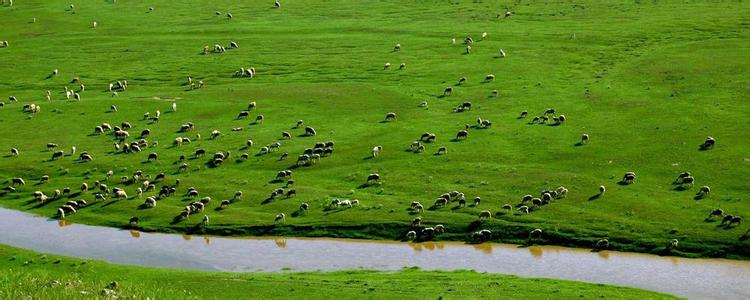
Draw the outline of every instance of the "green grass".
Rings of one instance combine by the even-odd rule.
[[[667,295],[638,289],[551,279],[520,278],[515,276],[486,274],[469,271],[439,272],[409,268],[398,272],[344,271],[329,273],[219,273],[132,267],[44,254],[0,245],[0,297],[7,299],[37,298],[46,299],[81,299],[104,298],[105,293],[129,299],[300,299],[317,299],[337,297],[377,299],[434,299],[441,297],[449,299],[484,298],[545,299],[552,297],[556,299],[595,299],[599,298],[630,299],[670,299],[675,298]],[[107,288],[112,282],[116,282],[118,288]]]
[[[292,235],[400,239],[414,217],[406,209],[415,199],[429,207],[437,196],[452,189],[483,198],[478,208],[426,210],[422,215],[426,225],[443,224],[449,229],[436,239],[462,240],[479,227],[493,229],[493,241],[524,243],[531,229],[544,228],[543,243],[590,247],[600,238],[608,238],[614,249],[679,255],[750,258],[745,224],[726,228],[703,220],[714,207],[750,218],[748,169],[750,69],[750,4],[737,1],[548,1],[535,3],[496,1],[291,1],[274,10],[267,1],[242,2],[218,0],[203,3],[181,2],[93,1],[76,5],[75,12],[67,11],[68,1],[28,1],[0,9],[2,39],[11,42],[9,48],[0,48],[0,95],[18,97],[20,102],[0,107],[0,146],[19,148],[20,157],[0,156],[0,178],[24,177],[29,183],[17,192],[0,194],[0,205],[52,217],[63,199],[39,206],[30,194],[37,189],[49,194],[54,190],[102,180],[109,169],[116,174],[107,184],[125,189],[132,197],[136,186],[119,184],[119,179],[139,169],[152,176],[167,172],[166,185],[181,179],[179,195],[161,200],[156,209],[138,209],[142,199],[99,202],[68,218],[73,222],[124,227],[131,216],[139,216],[141,230],[241,235]],[[298,197],[262,203],[279,183],[270,183],[277,171],[289,168],[304,148],[328,139],[336,142],[335,153],[314,166],[294,169]],[[144,128],[153,130],[149,140],[160,145],[138,154],[114,154],[112,135],[92,136],[93,128],[104,121],[115,125],[127,120],[133,124],[130,141]],[[514,212],[476,223],[479,210],[501,211],[503,203],[518,204],[522,196],[563,185],[570,190],[568,197],[524,215]],[[171,220],[191,200],[181,197],[190,185],[214,199],[206,213],[212,218],[209,228],[196,227],[200,216],[172,225]],[[232,152],[234,157],[218,168],[207,168],[208,157],[189,161],[189,171],[177,173],[179,155],[189,156],[197,149]],[[516,118],[523,109],[536,116],[551,106],[569,118],[563,126],[530,125]],[[70,156],[52,162],[45,145],[50,142],[92,153],[94,162],[80,163]],[[88,86],[79,103],[64,101],[63,88],[76,75]],[[234,117],[253,100],[267,120],[260,126]],[[494,121],[491,129],[471,129],[467,141],[450,141],[465,124],[474,124],[477,116]],[[437,133],[437,141],[420,154],[403,151],[425,131]],[[674,191],[671,181],[685,169],[693,173],[697,186],[687,191]],[[254,156],[261,146],[278,141],[285,130],[295,136],[272,155]],[[344,210],[325,210],[332,197],[360,199],[361,206]],[[200,55],[203,45],[226,44],[236,40],[240,47],[221,54]],[[108,83],[127,78],[130,88],[115,98],[105,91]],[[299,137],[302,129],[290,129],[299,118],[319,131],[316,137]],[[200,133],[204,138],[178,148],[170,147],[174,137]],[[229,199],[239,189],[246,195],[226,210],[216,211],[218,200]],[[233,71],[253,65],[259,73],[255,79],[233,78]],[[452,96],[441,98],[442,90],[464,76],[469,78]],[[616,183],[626,171],[636,171],[639,180],[633,185],[621,186]],[[460,41],[467,33],[476,40],[470,55],[450,38]],[[184,85],[187,74],[206,83],[206,88],[191,91]],[[714,149],[700,152],[697,147],[709,134],[719,141]],[[143,112],[165,111],[158,125],[142,120]],[[712,196],[702,200],[692,199],[698,186],[710,185]],[[380,173],[383,184],[362,188],[368,173]],[[33,116],[22,112],[22,104],[39,103],[43,111]],[[452,113],[452,108],[465,100],[474,103],[470,112]],[[196,132],[181,135],[177,131],[184,122],[196,123]],[[285,225],[273,226],[273,217],[281,211],[289,216]],[[375,144],[385,147],[379,159],[366,159]],[[398,112],[398,121],[380,123],[388,111]],[[312,207],[304,215],[292,216],[303,201]],[[583,132],[592,136],[589,145],[575,147]],[[512,18],[495,18],[506,6],[516,13]],[[589,200],[603,183],[609,189],[601,198]],[[679,238],[679,249],[665,250],[668,240]],[[205,138],[216,128],[225,134],[215,141]],[[49,184],[33,185],[44,173],[52,176]],[[169,114],[170,99],[178,99],[178,112]],[[480,83],[489,72],[498,76],[493,83]],[[149,152],[159,153],[157,162],[145,163]],[[448,147],[448,155],[431,155],[442,145]],[[241,150],[249,137],[257,144],[250,150]],[[241,152],[250,153],[250,160],[235,163]],[[93,192],[70,197],[93,201]],[[509,53],[506,58],[496,58],[498,47]],[[53,91],[52,104],[44,99],[45,90]],[[59,76],[45,79],[53,69],[60,69]],[[290,159],[279,161],[280,152],[289,152]],[[488,97],[493,89],[501,91],[498,98]],[[401,52],[391,52],[396,43],[402,44]],[[429,101],[429,109],[418,107],[421,101]],[[120,111],[108,113],[113,103]],[[394,67],[382,70],[387,61]]]

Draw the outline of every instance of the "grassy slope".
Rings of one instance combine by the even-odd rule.
[[[54,189],[102,179],[106,170],[114,170],[116,179],[140,169],[149,174],[168,172],[168,184],[180,177],[183,189],[191,185],[217,200],[230,198],[237,189],[245,192],[245,198],[224,211],[207,210],[212,219],[209,233],[315,235],[396,239],[404,234],[412,217],[405,209],[413,199],[429,205],[442,192],[457,190],[483,199],[480,208],[444,209],[422,213],[426,224],[446,224],[449,232],[438,239],[463,239],[476,225],[477,213],[484,208],[497,212],[504,203],[518,203],[522,195],[564,185],[570,189],[569,197],[526,215],[502,214],[478,226],[493,229],[496,241],[523,242],[532,228],[544,228],[546,243],[586,246],[605,236],[619,250],[661,252],[669,239],[680,239],[679,255],[749,257],[748,242],[741,238],[747,227],[725,229],[703,219],[716,206],[730,213],[749,216],[746,150],[750,144],[748,113],[750,50],[747,36],[750,13],[747,2],[704,3],[569,1],[549,1],[542,3],[395,1],[294,1],[274,10],[264,1],[238,3],[221,0],[201,4],[169,1],[80,3],[72,14],[64,1],[31,1],[0,9],[4,39],[12,46],[0,49],[0,96],[17,95],[21,103],[0,107],[0,148],[19,147],[21,158],[0,157],[0,178],[23,177],[31,182],[48,173],[52,182],[0,195],[0,205],[51,216],[61,200],[42,206],[32,201],[31,192],[38,189],[50,194]],[[278,154],[253,157],[243,162],[230,161],[217,169],[206,168],[205,159],[189,160],[190,171],[176,175],[178,157],[200,149],[256,153],[259,146],[275,142],[286,129],[296,136],[281,147],[293,157],[318,140],[335,140],[336,153],[314,167],[295,169],[298,197],[260,204],[278,184],[269,183],[278,170],[289,168],[294,160],[278,161]],[[140,216],[142,230],[193,231],[199,217],[173,225],[169,222],[190,199],[172,197],[161,201],[156,209],[139,210],[140,200],[98,203],[71,217],[71,221],[122,227],[132,215]],[[96,124],[133,122],[132,136],[149,127],[161,145],[138,154],[113,154],[111,136],[89,136]],[[170,145],[181,123],[193,121],[204,138],[215,128],[226,134],[216,141],[201,140],[174,150]],[[671,180],[684,169],[693,172],[699,185],[711,185],[712,197],[698,201],[692,200],[693,191],[672,191]],[[538,115],[547,107],[554,107],[570,119],[565,126],[529,125],[515,118],[522,109]],[[82,164],[69,157],[53,162],[43,145],[50,142],[91,152],[96,161]],[[455,133],[478,116],[494,121],[491,130],[472,130],[467,142],[449,142]],[[81,103],[63,102],[62,88],[76,75],[88,86]],[[439,141],[421,155],[402,151],[424,131],[436,132]],[[259,126],[233,118],[253,99],[267,120]],[[165,113],[158,125],[140,121],[143,112],[167,111],[171,103],[153,98],[179,97],[177,113]],[[337,212],[324,210],[331,197],[359,198],[362,206]],[[279,227],[270,225],[278,212],[293,213],[302,202],[311,203],[311,210]],[[203,45],[226,44],[236,40],[241,48],[221,54],[199,55]],[[471,55],[462,55],[463,46],[449,43],[468,34],[476,39],[486,30],[488,39],[475,42]],[[114,99],[104,89],[109,82],[125,78],[131,87]],[[316,138],[296,137],[301,131],[288,129],[299,119],[319,130]],[[260,74],[254,80],[231,78],[234,70],[253,64]],[[438,98],[443,89],[465,75],[470,80],[450,97]],[[183,84],[188,74],[207,82],[204,89],[189,92]],[[615,183],[626,170],[638,172],[638,183],[622,187]],[[384,180],[381,186],[359,188],[370,172],[379,172]],[[699,152],[696,147],[708,134],[720,141],[714,150]],[[42,104],[42,112],[32,118],[21,112],[22,103]],[[471,113],[452,113],[450,108],[467,99],[475,104]],[[375,144],[385,146],[379,159],[364,159]],[[384,62],[408,64],[407,70],[381,70]],[[600,183],[609,187],[606,196],[590,201]],[[574,147],[583,131],[592,136],[590,145]],[[379,123],[388,111],[398,112],[398,122]],[[509,5],[516,14],[510,19],[494,18]],[[449,155],[431,156],[440,144],[449,147]],[[149,151],[160,154],[158,162],[144,163]],[[498,76],[493,83],[479,83],[488,72]],[[252,150],[240,150],[249,137],[257,143]],[[54,103],[45,103],[44,90],[53,90]],[[494,58],[499,47],[509,52],[507,59]],[[133,195],[135,187],[109,182]],[[233,12],[234,19],[214,15],[214,11]],[[62,72],[56,78],[44,79],[56,67]],[[390,52],[395,42],[403,46],[401,53]],[[494,88],[502,92],[499,98],[487,97]],[[430,102],[429,110],[417,107],[424,99]],[[119,107],[118,113],[106,113],[112,103]],[[230,132],[233,127],[245,127],[243,132]],[[92,200],[93,194],[72,196]]]
[[[666,299],[670,296],[637,289],[550,279],[530,279],[504,275],[490,275],[467,271],[445,272],[425,272],[409,268],[399,272],[352,271],[328,273],[297,273],[277,274],[269,273],[247,274],[216,273],[142,268],[107,264],[99,261],[85,261],[64,257],[50,256],[0,245],[0,286],[0,297],[7,299],[34,298],[89,299],[93,296],[101,296],[104,288],[112,281],[118,281],[117,295],[139,299],[236,299],[241,298],[274,299],[306,298],[313,299],[337,297],[379,299],[434,299],[440,296],[448,298],[497,298],[532,299],[553,297],[559,299],[593,299],[597,298],[636,299]]]

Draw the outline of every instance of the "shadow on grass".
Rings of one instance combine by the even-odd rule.
[[[599,199],[602,195],[603,194],[598,193],[600,194],[596,194],[589,197],[588,200],[591,201]]]

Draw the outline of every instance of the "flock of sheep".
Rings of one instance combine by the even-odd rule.
[[[110,184],[114,171],[107,172],[102,179],[91,183],[94,202],[109,199],[141,199],[145,193],[155,193],[143,199],[142,209],[155,209],[160,201],[176,195],[180,188],[180,179],[175,179],[168,184],[165,170],[151,175],[138,170],[129,175],[121,177],[119,183]],[[159,126],[162,113],[158,111],[144,113],[143,120],[134,120],[118,124],[102,123],[93,126],[93,136],[111,136],[116,153],[132,154],[148,151],[147,161],[159,160],[158,141],[150,140],[151,129],[143,128],[138,136],[129,132],[135,122],[146,122],[148,126]],[[561,186],[556,188],[521,196],[519,203],[504,203],[495,214],[491,206],[479,212],[478,219],[485,222],[495,216],[515,212],[520,215],[529,214],[568,196],[568,188]],[[193,215],[202,214],[200,226],[209,226],[209,216],[205,212],[208,205],[215,205],[212,196],[202,196],[196,187],[184,188],[184,198],[196,199],[179,211],[175,211],[175,222],[186,220]],[[296,156],[295,167],[311,167],[334,153],[334,141],[314,143]],[[449,230],[443,225],[423,226],[423,217],[417,216],[411,223],[409,229],[400,237],[406,240],[429,240]],[[265,201],[272,201],[280,197],[289,198],[296,196],[292,170],[282,170],[277,172],[273,182],[285,184],[272,190]],[[179,136],[173,139],[171,151],[179,151],[180,147],[202,138],[193,122],[188,122],[179,126]],[[450,191],[439,195],[427,209],[439,210],[455,202],[459,209],[467,206],[467,195],[458,191]],[[554,108],[548,108],[527,123],[531,124],[564,125],[569,119]],[[93,204],[83,199],[67,201],[57,209],[57,216],[61,219],[81,211]],[[467,140],[472,129],[491,129],[492,121],[478,117],[475,125],[466,124],[456,132],[455,141]],[[408,150],[418,153],[426,150],[426,145],[436,143],[437,135],[426,131],[416,140],[408,142]],[[730,227],[740,225],[743,217],[726,213],[719,207],[708,213],[708,219],[721,218],[721,224]],[[32,195],[37,202],[44,203],[71,196],[71,188],[53,190],[52,196],[35,190]],[[282,149],[282,141],[292,139],[292,132],[285,131],[280,134],[281,141],[276,141],[260,147],[256,155],[270,155]],[[63,86],[66,99],[79,102],[87,87],[76,76],[70,83],[79,85],[76,91]],[[206,161],[206,165],[216,169],[233,156],[230,150],[214,152]],[[361,203],[359,199],[333,199],[325,209],[340,209],[356,207]],[[115,96],[129,89],[127,80],[120,79],[108,84],[105,90]],[[680,173],[674,184],[681,189],[690,189],[695,183],[695,178],[688,172]],[[487,229],[480,229],[466,237],[471,242],[485,242],[493,239],[493,233]],[[243,191],[237,191],[228,198],[219,201],[218,209],[226,209],[243,198]],[[305,125],[303,120],[298,120],[292,130],[302,130],[301,137],[314,137],[318,134],[313,127]],[[51,153],[51,161],[63,159],[67,153],[56,143],[47,143],[46,147]],[[69,154],[81,162],[93,161],[94,156],[86,150],[78,153],[76,146],[70,146]],[[253,101],[236,115],[236,119],[248,119],[259,106]],[[456,85],[444,88],[441,98],[450,97],[469,79],[461,77]],[[22,177],[14,177],[5,189],[8,192],[17,192],[16,188],[27,185]],[[235,72],[235,76],[254,78],[259,73],[251,66]],[[202,54],[224,53],[228,48],[216,43],[212,48],[208,46],[203,47]],[[529,231],[529,242],[544,240],[544,231],[540,227]],[[426,206],[414,200],[408,209],[411,214],[422,215]],[[453,110],[456,114],[472,110],[472,103],[467,101],[458,104]],[[619,184],[627,185],[636,183],[635,172],[626,172]],[[41,113],[40,105],[31,103],[23,106],[22,111],[29,114]],[[377,172],[367,176],[365,185],[380,184],[382,177]],[[271,221],[276,225],[286,222],[288,212],[278,212]],[[710,186],[702,186],[697,190],[696,199],[708,197],[711,191]],[[700,146],[700,150],[709,150],[715,146],[716,140],[709,136]],[[370,149],[371,158],[376,159],[385,151],[382,145],[377,145]],[[189,167],[186,156],[181,155],[177,172],[186,172]],[[471,54],[474,39],[466,35],[464,39],[465,54]],[[191,89],[202,88],[206,85],[188,76],[187,83]],[[220,140],[223,134],[219,129],[212,129],[208,140]],[[600,239],[594,246],[600,249],[610,248],[609,239]],[[397,120],[397,112],[387,112],[383,122],[393,122]],[[208,152],[204,149],[198,149],[191,156],[196,159],[204,157]],[[124,189],[114,186],[110,188],[108,184],[125,186],[134,191],[135,196],[129,197]],[[469,200],[472,207],[480,207],[482,198],[477,196]],[[87,181],[80,184],[80,194],[90,192],[90,186]],[[248,150],[256,146],[253,140],[248,139],[241,149]],[[311,209],[311,204],[301,203],[296,214]],[[253,119],[255,124],[262,124],[266,117],[257,113]],[[584,145],[590,142],[590,136],[583,132],[579,144]],[[439,146],[435,153],[441,155],[449,153],[447,147]],[[10,149],[11,159],[22,154],[18,148]],[[129,219],[128,223],[135,227],[141,219],[137,216]],[[15,96],[8,96],[8,107],[19,101]],[[488,82],[495,80],[495,74],[486,74],[483,81]],[[678,248],[678,240],[669,240],[667,247]],[[47,174],[39,178],[41,185],[51,181]],[[394,52],[406,51],[398,42],[393,48]],[[498,49],[498,58],[505,58],[508,54],[502,49]],[[249,159],[250,153],[242,152],[238,158],[244,160]],[[230,41],[228,49],[239,48],[238,42]],[[278,160],[286,160],[290,153],[282,152]],[[48,76],[60,76],[60,70],[54,69]],[[174,101],[168,109],[177,113],[177,105]],[[605,194],[606,188],[603,184],[599,189],[599,197]],[[528,118],[528,111],[522,111],[518,119]],[[491,90],[490,95],[496,98],[499,94],[498,90]],[[113,104],[109,110],[115,114],[119,109]],[[9,47],[8,41],[1,41],[0,47]],[[46,91],[47,100],[51,101],[51,91]],[[102,138],[100,143],[112,143],[109,139]],[[392,64],[386,62],[383,69],[388,70]],[[231,131],[242,131],[243,127],[236,127]],[[511,17],[511,12],[497,15]],[[273,6],[280,9],[280,4],[277,0]],[[401,63],[399,69],[405,69],[407,64]],[[489,35],[485,32],[481,35],[483,40]],[[232,19],[232,14],[228,12],[227,17]],[[427,107],[426,101],[419,106]],[[0,106],[6,106],[5,102],[0,102]]]

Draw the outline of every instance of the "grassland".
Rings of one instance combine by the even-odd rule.
[[[600,298],[631,299],[669,299],[674,298],[666,295],[637,289],[550,279],[532,279],[513,276],[484,274],[468,271],[444,272],[428,272],[415,269],[406,269],[396,272],[352,271],[328,273],[269,273],[245,274],[219,273],[142,268],[107,264],[103,262],[84,260],[42,254],[1,245],[0,250],[0,268],[4,270],[0,275],[0,297],[7,299],[37,298],[48,299],[84,299],[117,297],[131,299],[294,299],[298,298],[315,299],[338,297],[376,299],[397,299],[476,298],[490,298],[541,299],[551,297],[558,299],[593,299]],[[116,288],[112,288],[111,282],[116,282]]]
[[[151,176],[164,171],[167,185],[181,179],[178,195],[164,199],[153,209],[139,209],[143,199],[93,201],[93,192],[69,196],[94,203],[68,219],[75,222],[125,228],[131,216],[140,216],[139,228],[146,231],[195,232],[228,235],[290,235],[401,239],[415,216],[406,210],[413,200],[429,206],[437,196],[452,189],[483,198],[480,207],[430,209],[421,214],[425,225],[444,224],[449,230],[435,238],[462,240],[478,228],[492,229],[494,241],[525,243],[531,228],[544,228],[543,243],[589,247],[606,237],[614,249],[679,255],[743,258],[750,257],[745,225],[728,227],[704,219],[712,209],[720,207],[730,214],[750,216],[748,169],[750,70],[750,8],[748,2],[584,1],[507,2],[503,1],[292,1],[275,10],[267,1],[242,2],[218,0],[204,3],[164,1],[90,1],[68,10],[69,1],[28,1],[0,9],[2,36],[11,46],[0,49],[0,95],[17,97],[20,101],[0,107],[0,147],[20,149],[20,157],[0,156],[0,178],[24,177],[29,183],[17,191],[0,193],[0,205],[52,217],[64,198],[41,205],[31,195],[34,190],[51,191],[104,179],[110,169],[115,174],[107,183],[135,194],[136,185],[119,184],[119,178],[140,169]],[[293,167],[296,156],[317,141],[336,141],[334,154],[313,166],[293,169],[298,197],[264,202],[272,190],[283,185],[271,182],[278,171]],[[144,128],[153,131],[148,140],[160,144],[136,154],[114,153],[112,134],[92,135],[95,126],[105,122],[116,125],[126,121],[134,124],[129,142]],[[570,190],[568,197],[525,214],[498,214],[489,221],[476,222],[481,209],[500,213],[503,203],[518,204],[522,196],[563,185]],[[191,200],[182,196],[190,185],[214,199],[205,213],[212,219],[209,227],[199,227],[200,216],[176,223],[171,220]],[[234,157],[218,168],[207,167],[208,158],[188,159],[189,170],[178,173],[179,155],[189,156],[200,147],[208,152],[231,151]],[[516,119],[522,110],[538,116],[550,106],[569,118],[562,126],[528,125],[529,119]],[[91,153],[95,161],[82,164],[72,155],[53,161],[45,146],[49,142]],[[418,155],[404,150],[425,131],[437,133],[437,142]],[[66,101],[62,90],[77,76],[87,87],[80,102]],[[494,122],[490,129],[471,129],[467,141],[450,141],[465,124],[474,124],[478,116]],[[251,100],[258,102],[256,113],[266,116],[263,125],[234,118]],[[696,188],[678,192],[671,183],[679,172],[688,170],[696,177]],[[332,197],[360,199],[362,205],[349,209],[326,210]],[[204,45],[227,44],[235,40],[240,46],[220,54],[200,54]],[[126,79],[130,88],[113,98],[106,88],[109,82]],[[175,137],[200,133],[204,138],[180,147],[170,146]],[[317,137],[301,137],[302,129],[290,129],[300,119],[317,129]],[[215,210],[220,199],[229,199],[239,189],[245,196],[225,210]],[[254,65],[258,75],[252,79],[233,77],[236,69]],[[282,144],[279,152],[255,157],[260,147],[278,141]],[[464,76],[469,79],[450,96],[441,98],[442,90]],[[625,171],[637,172],[637,183],[625,186],[616,184]],[[698,146],[709,134],[719,141],[714,149],[698,152]],[[709,198],[696,201],[692,195],[703,184],[713,189]],[[191,91],[185,84],[188,75],[205,82],[205,88]],[[159,124],[142,120],[143,112],[164,111]],[[368,174],[378,172],[383,178],[380,185],[362,186]],[[475,39],[471,54],[465,55],[461,40],[468,34]],[[451,109],[466,100],[474,103],[471,112],[455,113]],[[42,112],[32,115],[22,112],[23,104],[41,104]],[[273,226],[274,216],[282,211],[289,215],[285,224]],[[179,125],[194,122],[196,132],[178,133]],[[385,147],[379,158],[367,159],[374,145]],[[575,146],[583,132],[592,136],[589,145]],[[664,250],[668,240],[680,239],[679,249]],[[398,121],[380,122],[389,111],[398,113]],[[225,134],[214,141],[205,138],[216,128]],[[511,18],[495,18],[507,7],[515,13]],[[295,213],[304,201],[312,206],[304,215]],[[448,147],[448,155],[432,155],[440,145]],[[599,184],[607,186],[606,194],[596,199]],[[494,82],[480,82],[490,72],[498,77]],[[51,176],[50,183],[35,185],[44,174]],[[145,161],[151,151],[159,154],[157,162]],[[280,140],[282,131],[292,132],[292,140]],[[251,154],[247,161],[234,161],[243,152]],[[247,138],[255,141],[255,146],[243,151]],[[177,113],[168,112],[172,101],[178,101]],[[51,104],[43,98],[47,90],[53,91]],[[500,47],[509,54],[504,59],[496,56]],[[278,160],[282,152],[290,153],[290,159]],[[499,90],[499,97],[490,97],[490,90]],[[403,50],[391,51],[397,42]],[[60,74],[47,78],[54,68]],[[108,112],[114,103],[119,112]],[[394,67],[383,71],[386,61]]]

